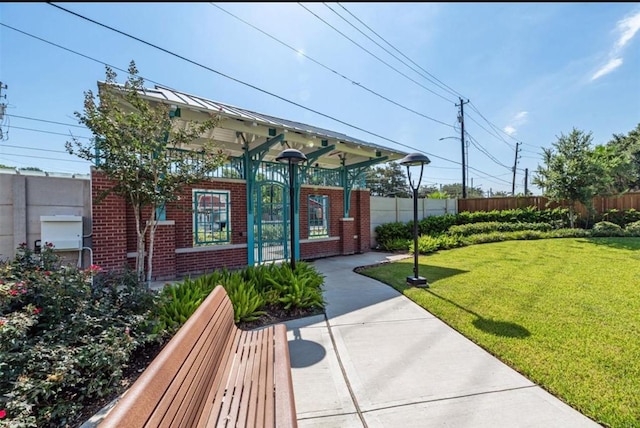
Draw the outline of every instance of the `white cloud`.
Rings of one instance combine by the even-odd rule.
[[[610,60],[607,64],[600,68],[591,78],[592,81],[597,79],[611,72],[623,64],[623,58],[615,58]]]
[[[598,69],[591,77],[591,82],[610,73],[619,67],[623,64],[623,59],[621,55],[623,49],[633,38],[640,29],[640,11],[637,11],[632,15],[620,20],[616,25],[615,31],[620,34],[609,54],[609,61],[603,66]]]
[[[640,10],[633,15],[622,20],[617,23],[616,30],[621,33],[620,37],[615,45],[616,49],[622,49],[635,35],[640,29]]]
[[[520,111],[514,116],[510,122],[510,124],[506,126],[503,130],[507,134],[512,136],[517,133],[516,127],[521,126],[527,122],[528,111]]]
[[[514,121],[519,123],[520,124],[524,123],[528,113],[527,111],[522,111],[518,113],[517,113],[515,117],[514,116]]]

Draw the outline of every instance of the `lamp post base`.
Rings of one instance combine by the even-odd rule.
[[[420,276],[416,277],[411,276],[407,276],[406,280],[408,285],[423,288],[429,288],[426,278]]]

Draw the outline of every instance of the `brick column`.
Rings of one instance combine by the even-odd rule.
[[[91,191],[92,205],[91,209],[92,223],[92,240],[93,262],[106,270],[122,270],[127,262],[127,248],[126,205],[124,199],[113,194],[110,195],[98,203],[97,200],[103,191],[112,187],[113,183],[109,180],[98,169],[91,167]]]
[[[160,221],[155,232],[153,262],[152,280],[157,281],[175,279],[176,275],[176,266],[175,221]]]
[[[371,237],[371,231],[370,220],[371,216],[370,209],[370,195],[368,190],[360,190],[355,192],[357,196],[356,200],[357,212],[355,231],[358,237],[356,245],[355,251],[360,253],[369,252],[371,247],[370,241]]]
[[[345,255],[355,254],[355,244],[356,242],[354,238],[354,218],[341,218],[340,221],[341,255]]]

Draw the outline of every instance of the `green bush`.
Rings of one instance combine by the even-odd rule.
[[[0,392],[0,409],[6,416],[0,423],[4,426],[38,427],[43,426],[71,426],[83,406],[118,389],[125,365],[137,349],[155,339],[151,332],[153,324],[149,321],[155,293],[136,281],[132,274],[99,276],[101,269],[95,265],[83,270],[72,266],[63,266],[50,245],[45,245],[37,256],[23,244],[18,249],[16,258],[0,265]]]
[[[590,230],[574,228],[561,228],[548,232],[548,238],[574,238],[589,237],[592,235]]]
[[[597,222],[593,227],[592,232],[592,236],[599,237],[624,236],[624,230],[618,225],[614,223],[607,221]]]
[[[273,274],[268,280],[272,287],[277,293],[279,302],[285,310],[294,312],[301,309],[317,308],[319,309],[324,308],[325,303],[321,288],[325,278],[317,272],[311,265],[303,262],[297,262],[295,271],[292,270],[290,265],[285,263],[281,264],[278,269],[273,270]]]
[[[397,239],[411,239],[413,235],[412,229],[409,228],[407,224],[400,222],[393,222],[376,226],[374,230],[376,234],[376,240],[378,244],[382,246],[391,241]]]
[[[225,289],[233,305],[234,311],[234,323],[254,321],[266,313],[263,309],[266,300],[256,288],[254,281],[245,281],[240,272],[235,272],[224,278],[221,284]]]
[[[450,227],[456,224],[457,216],[452,214],[447,214],[439,216],[430,216],[423,219],[419,221],[418,226],[419,231],[419,235],[425,235],[436,236],[445,232]],[[412,234],[412,228],[411,230],[411,236]]]
[[[508,232],[529,230],[542,231],[547,231],[552,230],[552,226],[547,223],[526,223],[518,222],[514,223],[500,222],[481,222],[462,225],[457,225],[450,227],[446,234],[451,235],[467,236],[480,233],[501,232]]]
[[[630,223],[626,225],[625,230],[626,235],[636,237],[640,236],[640,221],[636,221]]]
[[[397,238],[385,242],[380,245],[380,249],[387,251],[392,251],[390,252],[396,251],[409,250],[410,246],[413,239],[405,239]]]

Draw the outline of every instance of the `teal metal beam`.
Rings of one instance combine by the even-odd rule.
[[[306,154],[307,160],[306,164],[309,166],[321,156],[334,150],[335,149],[335,145],[330,145],[332,146],[325,147],[308,154]]]
[[[257,154],[262,155],[263,158],[263,152],[265,153],[269,148],[278,143],[284,141],[284,134],[279,134],[279,135],[266,141],[255,148],[249,150],[249,155],[252,157]]]
[[[388,156],[372,159],[354,164],[346,166],[347,170],[352,170],[358,168],[366,168],[372,165],[386,161],[388,158]]]

